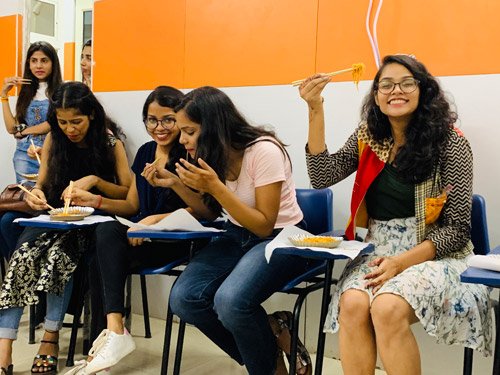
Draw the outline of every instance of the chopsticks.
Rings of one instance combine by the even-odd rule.
[[[55,210],[53,209],[55,208],[50,205],[44,200],[34,194],[23,186],[24,185],[18,184],[17,186],[26,193],[37,199],[42,202],[46,204],[50,209]]]
[[[16,80],[18,83],[19,84],[31,84],[32,80],[27,78],[19,78]]]
[[[330,77],[349,72],[352,72],[355,83],[359,82],[359,78],[360,78],[363,72],[365,67],[363,63],[356,63],[358,64],[353,64],[351,68],[348,68],[332,72],[326,73],[324,74]],[[291,82],[292,86],[298,86],[303,83],[306,79],[300,79],[302,80],[298,80]]]
[[[150,162],[150,166],[152,166],[156,164],[161,158],[162,157],[160,157],[156,158],[151,164]],[[144,172],[145,171],[141,172],[141,176],[145,177],[144,176]]]
[[[65,202],[62,214],[67,214],[71,200],[71,196],[73,188],[73,182],[71,179],[69,185],[69,190],[67,194],[65,195],[68,196],[69,194],[70,198],[65,198],[64,200]]]
[[[39,156],[37,152],[36,151],[36,147],[33,141],[33,139],[30,139],[31,144],[34,150],[35,154],[37,160],[39,165],[41,164],[41,161]]]

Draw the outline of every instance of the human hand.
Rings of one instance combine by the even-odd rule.
[[[373,260],[368,263],[368,267],[375,267],[372,271],[364,276],[364,280],[370,280],[365,285],[365,287],[372,287],[372,294],[374,294],[390,279],[394,277],[403,271],[403,267],[396,257],[381,257]]]
[[[7,96],[9,91],[16,85],[31,84],[31,80],[20,77],[8,77],[4,79],[1,94],[3,97]]]
[[[83,190],[88,191],[97,185],[98,179],[98,177],[94,175],[88,175],[73,182],[73,189],[77,188]],[[64,189],[61,195],[61,199],[65,199],[64,198],[69,191],[69,186]]]
[[[43,191],[37,188],[33,188],[30,192],[34,195],[29,194],[25,194],[25,200],[28,204],[33,210],[45,210],[49,208],[47,204],[46,198]]]
[[[160,215],[156,214],[158,215],[151,215],[146,217],[138,222],[138,223],[146,225],[151,225],[155,224],[168,215]],[[144,238],[129,238],[129,244],[132,246],[138,246],[143,244],[144,240]],[[139,229],[133,228],[129,228],[127,232],[131,232]]]
[[[164,168],[160,167],[156,165],[147,163],[141,175],[146,179],[151,186],[158,187],[158,186],[167,188],[171,187],[180,181],[179,177],[173,173]]]
[[[102,196],[91,193],[84,189],[73,186],[71,194],[68,198],[72,199],[71,200],[71,204],[78,206],[92,207],[97,208],[102,200]],[[64,193],[62,197],[65,197]]]
[[[38,146],[34,146],[33,144],[31,145],[30,145],[27,151],[27,155],[32,159],[38,159],[41,157],[42,147]],[[36,156],[38,153],[38,157]]]
[[[322,104],[323,100],[321,94],[324,88],[330,81],[331,77],[325,74],[314,74],[314,75],[305,79],[299,87],[299,91],[300,95],[307,103],[310,106]]]
[[[176,163],[176,171],[181,181],[182,182],[189,187],[194,189],[201,193],[207,193],[212,195],[216,187],[222,184],[216,173],[205,161],[198,157],[199,168],[184,159],[180,159],[180,163]]]

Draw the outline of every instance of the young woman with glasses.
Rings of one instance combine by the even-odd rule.
[[[472,153],[469,143],[460,131],[454,127],[457,118],[437,81],[418,60],[408,55],[390,55],[385,57],[362,106],[362,122],[338,152],[330,154],[325,145],[325,126],[321,92],[330,80],[326,75],[318,74],[311,77],[300,86],[300,95],[306,101],[309,111],[309,135],[306,153],[308,172],[314,188],[328,187],[356,172],[351,204],[351,216],[346,231],[347,239],[354,239],[356,226],[369,228],[365,241],[375,244],[373,254],[357,258],[348,264],[333,295],[325,327],[326,332],[340,331],[340,357],[345,374],[374,373],[378,352],[388,374],[421,374],[419,349],[411,328],[412,324],[419,321],[427,332],[441,343],[462,345],[489,354],[491,350],[492,329],[487,288],[479,285],[460,283],[460,275],[466,268],[466,257],[473,253],[470,237],[472,189]]]
[[[179,130],[176,125],[174,107],[179,104],[184,94],[173,87],[159,86],[147,98],[143,107],[143,126],[152,139],[139,148],[132,166],[133,180],[126,199],[121,200],[104,198],[84,191],[77,191],[72,196],[74,204],[94,206],[98,203],[103,210],[122,216],[132,216],[132,221],[147,225],[155,224],[175,210],[188,207],[184,201],[200,200],[198,194],[185,187],[175,174],[175,164],[186,152],[179,142]],[[113,366],[135,349],[134,341],[123,325],[124,309],[124,289],[127,276],[135,269],[147,267],[159,267],[189,254],[190,241],[173,242],[169,244],[158,242],[143,242],[143,239],[126,237],[129,228],[116,221],[99,224],[96,230],[96,277],[91,282],[92,300],[93,310],[97,304],[103,305],[102,315],[94,310],[94,320],[106,319],[105,328],[95,341],[87,361],[81,361],[66,374],[93,374]],[[161,184],[157,183],[161,174]]]

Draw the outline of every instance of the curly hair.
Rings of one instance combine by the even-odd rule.
[[[361,115],[362,121],[367,123],[369,131],[375,140],[381,143],[385,139],[392,137],[391,126],[388,118],[380,109],[375,101],[380,75],[388,64],[400,64],[409,70],[415,79],[419,81],[419,87],[420,91],[418,105],[411,118],[405,130],[406,142],[400,149],[393,163],[400,173],[402,179],[410,183],[420,183],[430,176],[433,170],[438,164],[442,144],[447,138],[448,130],[452,128],[457,119],[457,114],[452,109],[435,77],[430,74],[424,65],[411,56],[405,55],[388,55],[384,59],[374,79],[370,92],[365,98],[362,106]]]
[[[51,130],[52,143],[49,152],[47,175],[43,188],[47,191],[49,201],[57,200],[59,196],[70,181],[84,177],[86,172],[97,175],[110,182],[116,182],[116,174],[115,169],[116,161],[113,149],[110,144],[106,126],[107,124],[105,110],[88,87],[80,82],[65,82],[57,88],[51,99],[48,116],[48,120]],[[90,121],[88,130],[85,136],[86,151],[83,155],[76,145],[71,142],[59,126],[57,116],[57,109],[71,109],[80,115],[88,116]]]

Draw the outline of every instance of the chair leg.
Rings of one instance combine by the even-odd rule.
[[[162,358],[161,375],[166,375],[168,369],[169,355],[171,340],[172,329],[173,319],[173,314],[171,310],[169,304],[167,307],[167,313],[165,330],[164,339],[163,353]]]
[[[127,278],[126,283],[125,289],[126,289],[125,311],[125,327],[129,332],[129,334],[132,330],[131,329],[132,322],[131,305],[131,298],[132,282],[132,278],[130,274]]]
[[[470,348],[465,347],[467,348],[464,348],[464,358],[463,371],[463,375],[472,375],[473,354],[473,350]]]
[[[323,331],[323,327],[325,323],[329,302],[330,296],[331,283],[332,277],[334,260],[328,260],[326,264],[325,279],[325,283],[323,291],[319,329],[317,349],[317,353],[315,371],[315,375],[321,375],[322,373],[324,351],[326,335]]]
[[[80,302],[77,307],[74,314],[68,351],[66,365],[66,367],[72,367],[74,364],[74,357],[76,348],[76,344],[80,318],[82,314],[83,309],[84,301],[83,297],[78,299]]]
[[[36,313],[35,305],[30,305],[29,310],[29,344],[34,344],[35,342],[35,331],[36,323],[35,325],[36,315],[35,317]]]
[[[147,295],[147,291],[146,276],[144,275],[140,275],[141,287],[142,300],[143,308],[144,323],[145,329],[145,338],[152,338],[151,333],[149,315],[148,299]]]
[[[186,323],[182,319],[179,323],[178,339],[177,340],[175,359],[174,366],[173,374],[175,375],[179,375],[180,373],[181,362],[182,358],[183,345]]]

